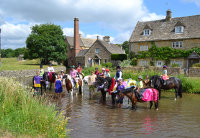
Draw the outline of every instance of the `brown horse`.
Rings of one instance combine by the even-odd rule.
[[[73,91],[76,86],[73,86],[73,81],[74,81],[71,77],[70,75],[66,74],[63,76],[63,79],[65,79],[65,82],[66,88],[69,94],[70,91],[71,93],[72,95],[73,93]],[[82,94],[83,90],[83,83],[81,78],[79,78],[77,79],[78,87],[79,94]]]
[[[143,103],[144,102],[148,102],[146,101],[142,98],[141,99],[141,95],[136,91],[138,90],[131,88],[127,88],[129,89],[121,90],[118,94],[118,95],[120,98],[125,95],[126,96],[131,100],[132,104],[132,109],[136,110],[136,103],[139,102]],[[150,101],[150,110],[152,107],[154,101],[155,109],[158,110],[158,91],[156,89],[150,88],[152,91],[151,90],[152,94],[152,99]],[[143,90],[147,90],[149,89],[145,89]]]

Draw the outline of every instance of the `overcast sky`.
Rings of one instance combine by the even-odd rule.
[[[74,17],[79,17],[80,32],[83,37],[96,38],[97,35],[102,36],[108,35],[111,36],[111,41],[114,43],[121,43],[129,39],[132,32],[135,26],[138,21],[145,21],[161,19],[165,18],[166,10],[171,9],[173,17],[177,17],[195,15],[200,14],[200,0],[0,0],[0,27],[2,30],[1,37],[2,35],[2,48],[13,48],[13,49],[25,46],[25,42],[27,37],[31,32],[30,27],[36,24],[49,23],[53,23],[62,27],[65,35],[73,36],[73,21]]]

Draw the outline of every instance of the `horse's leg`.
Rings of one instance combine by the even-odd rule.
[[[106,102],[106,91],[105,93],[102,89],[101,94],[102,92],[102,98],[103,102]]]
[[[175,99],[174,100],[176,101],[178,94],[179,88],[175,88]]]
[[[159,101],[161,98],[161,89],[157,90],[159,91]]]
[[[112,98],[112,103],[114,106],[115,102],[116,94],[113,93],[111,94]]]
[[[135,110],[136,110],[136,101],[132,100],[134,101],[130,100],[132,101],[132,109]]]
[[[154,101],[150,101],[150,110],[152,108],[153,102]]]
[[[181,83],[178,90],[178,94],[181,99],[182,97],[182,85]]]
[[[156,101],[154,101],[155,109],[158,110],[158,107],[159,103],[158,105],[159,101],[158,100]]]

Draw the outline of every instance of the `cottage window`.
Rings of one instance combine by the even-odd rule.
[[[140,65],[141,66],[148,66],[148,61],[146,60],[141,60],[139,61]]]
[[[96,54],[99,54],[99,50],[100,52],[99,48],[96,48],[95,51]]]
[[[176,26],[175,28],[175,32],[176,34],[183,33],[184,27],[182,26]]]
[[[106,60],[105,58],[104,63],[107,63],[107,59]]]
[[[162,67],[163,63],[162,61],[157,61],[156,64],[157,67]]]
[[[150,29],[145,29],[143,33],[144,36],[149,36],[150,34]]]
[[[183,61],[181,60],[171,60],[171,65],[174,64],[176,64],[180,66],[178,67],[183,67]]]
[[[172,48],[182,48],[183,46],[183,42],[181,41],[175,41],[177,42],[172,42]]]
[[[140,45],[140,51],[148,51],[148,45]]]

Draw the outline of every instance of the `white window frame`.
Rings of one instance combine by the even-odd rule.
[[[99,48],[96,48],[95,51],[96,54],[99,54],[100,50]]]
[[[145,29],[143,32],[144,37],[145,36],[149,36],[151,34],[151,30],[149,29]]]
[[[140,66],[149,66],[149,64],[147,60],[140,60],[139,62]]]
[[[175,34],[178,34],[183,33],[184,29],[184,27],[182,26],[176,26],[175,29]]]
[[[140,45],[140,51],[148,51],[148,45]]]
[[[161,60],[157,61],[156,62],[156,66],[158,67],[162,67],[163,65],[163,61],[159,61]],[[160,63],[160,64],[159,65],[159,63]]]
[[[176,41],[172,42],[172,48],[182,48],[183,46],[183,41]]]

